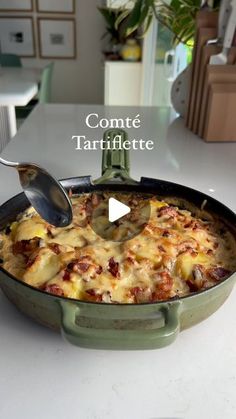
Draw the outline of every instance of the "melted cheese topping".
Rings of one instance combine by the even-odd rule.
[[[22,281],[49,293],[82,300],[112,303],[132,303],[151,302],[184,296],[200,290],[211,287],[232,273],[236,268],[236,249],[234,236],[223,225],[209,216],[205,220],[195,217],[190,211],[184,210],[153,197],[149,197],[151,212],[149,221],[138,236],[124,242],[116,242],[103,239],[96,235],[90,225],[90,214],[98,205],[99,197],[95,194],[85,194],[72,198],[73,212],[73,223],[65,228],[56,228],[46,222],[31,208],[26,211],[0,234],[0,262],[3,268]],[[103,197],[107,199],[111,196],[127,204],[132,200],[140,208],[147,198],[136,194],[114,193],[104,192]],[[119,226],[114,233],[114,238],[132,228],[135,211],[132,215],[127,215],[120,220]],[[104,216],[100,214],[99,221],[102,225]]]

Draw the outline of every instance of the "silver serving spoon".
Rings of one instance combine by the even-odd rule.
[[[66,192],[60,183],[51,176],[47,171],[35,164],[29,163],[20,163],[8,161],[0,157],[0,163],[6,166],[14,167],[18,172],[21,185],[29,201],[34,208],[44,220],[57,227],[64,227],[70,224],[72,220],[72,208],[70,200]]]

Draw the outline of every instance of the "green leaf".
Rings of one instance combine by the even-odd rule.
[[[128,9],[125,9],[125,10],[121,12],[119,16],[117,18],[115,22],[115,27],[118,31],[119,26],[123,20],[127,18],[129,16],[130,12]]]
[[[150,14],[146,20],[145,25],[145,26],[142,33],[142,37],[144,37],[148,30],[153,20],[153,16],[151,15]]]
[[[146,0],[136,0],[135,5],[128,18],[126,24],[126,31],[125,29],[126,36],[128,36],[132,33],[138,28],[142,10],[143,4]]]
[[[102,7],[98,7],[99,12],[100,12],[108,24],[109,26],[113,26],[115,21],[115,13],[109,8]]]

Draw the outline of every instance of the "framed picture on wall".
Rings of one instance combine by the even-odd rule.
[[[26,11],[32,11],[33,9],[33,0],[0,0],[0,12],[5,12]]]
[[[35,43],[34,34],[33,19],[30,17],[16,16],[12,17],[4,16],[0,16],[0,48],[2,53],[7,53],[14,54],[18,55],[22,57],[35,57]]]
[[[75,0],[36,0],[37,10],[38,12],[43,13],[64,13],[62,14],[69,13],[75,13]]]
[[[38,30],[39,48],[40,58],[47,58],[72,59],[76,58],[76,45],[75,24],[75,20],[71,18],[66,18],[62,19],[58,18],[38,18]]]

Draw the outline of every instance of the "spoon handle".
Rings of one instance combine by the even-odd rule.
[[[8,161],[0,157],[0,164],[2,164],[6,166],[14,167],[18,167],[19,165],[19,163],[10,161]]]

